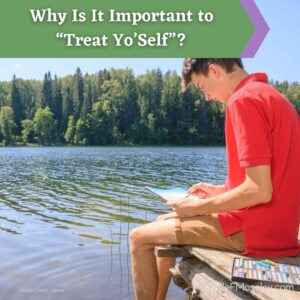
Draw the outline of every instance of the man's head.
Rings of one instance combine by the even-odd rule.
[[[233,77],[245,77],[246,72],[244,70],[242,60],[237,58],[223,58],[225,59],[213,58],[204,59],[200,58],[188,58],[184,60],[182,72],[182,89],[184,92],[192,81],[197,88],[203,91],[207,100],[216,99],[222,102],[226,102],[228,99],[232,90],[232,86],[237,84],[234,82],[239,80]]]

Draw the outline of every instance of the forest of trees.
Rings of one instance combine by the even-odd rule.
[[[224,119],[225,107],[214,101],[207,102],[203,100],[203,95],[192,86],[184,93],[180,92],[180,77],[174,72],[168,71],[164,75],[160,69],[148,71],[144,75],[135,76],[131,69],[109,70],[102,70],[92,75],[83,75],[79,67],[75,74],[61,78],[53,77],[50,72],[46,73],[42,82],[35,80],[25,80],[13,77],[11,82],[0,82],[0,140],[3,145],[30,145],[34,144],[47,145],[67,144],[76,145],[192,145],[224,145]],[[285,95],[300,114],[300,85],[298,81],[293,83],[273,81],[270,83],[278,90]]]

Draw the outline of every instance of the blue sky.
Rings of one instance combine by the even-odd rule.
[[[262,71],[267,73],[270,78],[278,80],[300,81],[300,42],[299,38],[300,30],[300,20],[299,16],[300,6],[300,0],[279,1],[261,0],[255,0],[256,3],[267,22],[270,28],[270,32],[259,49],[255,57],[251,59],[244,59],[245,68],[249,73]],[[179,74],[181,69],[182,59],[152,59],[147,59],[0,59],[0,81],[11,80],[13,74],[25,79],[42,79],[45,72],[49,70],[60,77],[74,73],[76,68],[80,67],[83,73],[94,73],[104,68],[132,68],[136,74],[140,74],[144,73],[149,69],[160,67],[164,72],[168,70],[176,70]]]

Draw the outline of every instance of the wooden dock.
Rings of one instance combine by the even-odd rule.
[[[161,257],[182,257],[181,261],[171,270],[175,284],[181,287],[188,286],[186,299],[198,299],[209,300],[228,299],[232,300],[239,299],[254,300],[252,299],[269,300],[300,300],[300,291],[296,291],[289,289],[282,289],[276,288],[242,284],[235,283],[231,281],[231,275],[233,260],[236,257],[242,257],[247,258],[246,256],[242,256],[238,253],[223,251],[207,248],[188,246],[165,246],[155,248],[155,255]],[[270,258],[273,262],[295,264],[300,265],[300,256],[294,257]]]

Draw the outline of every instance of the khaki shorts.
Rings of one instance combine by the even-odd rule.
[[[223,233],[216,214],[209,215],[205,215],[185,218],[175,217],[175,229],[176,237],[178,244],[185,245],[194,245],[213,248],[240,252],[244,251],[244,235],[242,231],[229,236],[225,237]]]

